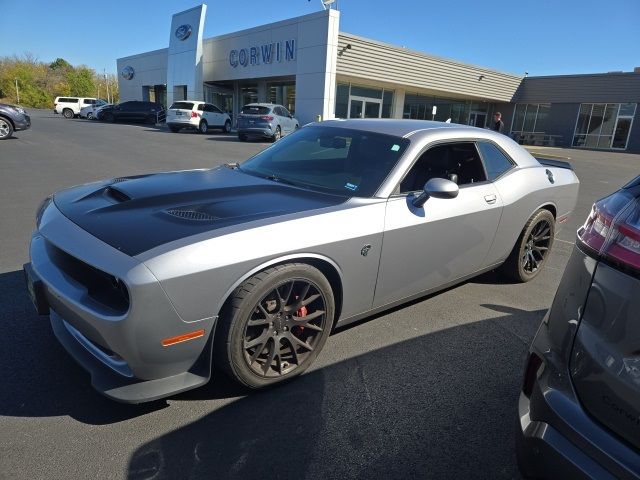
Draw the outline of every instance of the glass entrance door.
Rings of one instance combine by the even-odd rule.
[[[484,128],[486,123],[486,119],[487,115],[486,112],[476,112],[472,111],[471,113],[470,111],[469,121],[469,125],[481,128]]]
[[[350,96],[349,111],[348,118],[380,118],[382,104],[381,100],[368,98]]]

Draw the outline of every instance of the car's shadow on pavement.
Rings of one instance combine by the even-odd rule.
[[[170,433],[141,446],[130,458],[128,477],[133,480],[156,478],[223,478],[228,479],[301,478],[519,478],[514,454],[516,413],[522,366],[526,357],[527,345],[510,335],[511,326],[527,330],[532,335],[545,311],[524,311],[500,306],[482,305],[499,313],[495,317],[414,338],[315,370],[287,384],[246,396]]]

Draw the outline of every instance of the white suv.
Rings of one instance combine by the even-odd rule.
[[[184,128],[195,128],[201,133],[207,133],[209,128],[214,128],[221,129],[224,133],[229,133],[231,129],[231,120],[228,114],[223,112],[215,105],[198,101],[185,100],[174,102],[167,111],[166,118],[166,123],[170,130],[175,133]]]
[[[54,113],[61,114],[68,119],[73,118],[80,114],[81,109],[87,106],[92,105],[100,100],[95,98],[85,97],[56,97],[54,104]]]

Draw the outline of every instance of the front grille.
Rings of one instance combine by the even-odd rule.
[[[166,211],[168,214],[179,218],[196,221],[212,221],[218,218],[208,213],[196,210],[190,209],[172,209]]]
[[[47,249],[52,263],[77,283],[85,288],[89,297],[95,302],[113,311],[113,315],[122,315],[128,311],[130,304],[129,292],[123,281],[114,276],[109,274],[86,263],[58,248],[47,241]]]

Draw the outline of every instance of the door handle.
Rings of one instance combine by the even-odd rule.
[[[497,198],[495,194],[490,194],[492,195],[487,195],[484,197],[485,201],[489,204],[493,204],[495,203]]]

